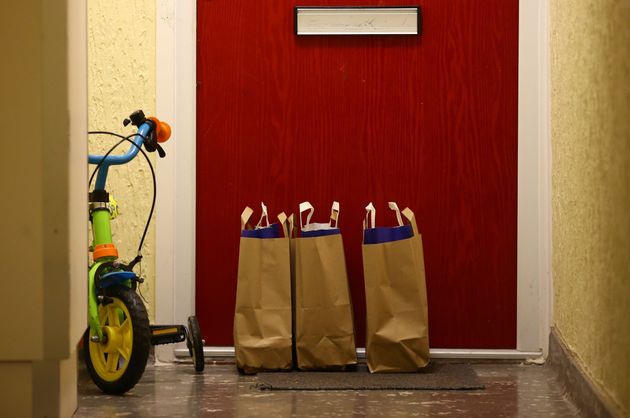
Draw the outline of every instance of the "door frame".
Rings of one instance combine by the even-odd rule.
[[[547,0],[519,1],[518,156],[517,263],[517,347],[513,350],[431,349],[432,357],[487,358],[529,358],[547,354],[552,311],[551,272],[551,172],[549,56],[549,6]],[[157,323],[186,323],[187,316],[195,312],[196,137],[196,0],[158,0],[156,4],[156,109],[161,118],[172,122],[174,135],[168,146],[169,158],[158,161],[157,174],[160,187],[157,199],[156,246],[156,317]],[[187,355],[188,351],[181,345],[156,347],[156,358],[161,361],[171,361],[177,356]],[[233,355],[233,347],[204,347],[207,356]]]

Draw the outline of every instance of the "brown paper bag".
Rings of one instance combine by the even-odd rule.
[[[413,372],[427,365],[429,361],[428,315],[422,240],[418,230],[413,212],[407,208],[402,212],[407,224],[411,226],[413,234],[410,238],[381,243],[369,244],[364,243],[362,247],[366,300],[367,324],[366,341],[367,361],[370,372]],[[371,203],[367,208],[372,225],[367,218],[363,229],[375,226],[375,210]],[[390,202],[390,209],[395,210],[400,226],[404,226],[399,210],[394,202]]]
[[[252,238],[240,237],[238,276],[234,325],[234,341],[237,367],[247,374],[265,370],[288,370],[292,368],[292,330],[291,287],[289,236],[287,217],[282,213],[277,217],[285,237],[277,238]],[[253,211],[248,206],[241,215],[241,230],[252,230],[248,223]],[[266,208],[263,203],[263,215],[257,227],[261,226],[263,219],[267,219]]]
[[[295,292],[295,346],[297,367],[304,370],[321,369],[342,369],[356,364],[356,355],[352,307],[348,283],[342,237],[337,228],[339,204],[334,202],[330,224],[311,224],[310,219],[314,208],[307,202],[300,204],[300,221],[302,232],[302,237],[294,239],[292,243],[294,250]],[[305,237],[305,234],[324,231],[333,235]],[[306,225],[302,226],[302,212],[310,209]]]

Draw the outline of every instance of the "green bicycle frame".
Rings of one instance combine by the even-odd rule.
[[[98,317],[98,307],[97,292],[95,286],[95,276],[97,271],[101,265],[107,262],[114,261],[116,257],[104,257],[95,262],[89,269],[88,278],[88,322],[91,329],[102,339],[103,334]],[[93,237],[93,246],[105,244],[112,244],[112,240],[110,220],[110,214],[108,210],[94,210],[91,214]]]

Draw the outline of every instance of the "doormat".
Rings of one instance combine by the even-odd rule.
[[[388,373],[370,374],[365,364],[360,364],[355,371],[336,372],[318,371],[266,372],[257,374],[257,381],[252,387],[261,391],[268,390],[384,390],[468,390],[485,389],[475,372],[468,363],[431,363],[426,368],[419,372],[413,373]]]

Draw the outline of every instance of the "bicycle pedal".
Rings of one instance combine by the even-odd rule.
[[[151,333],[151,345],[158,345],[182,342],[186,339],[186,328],[182,325],[150,325]]]

